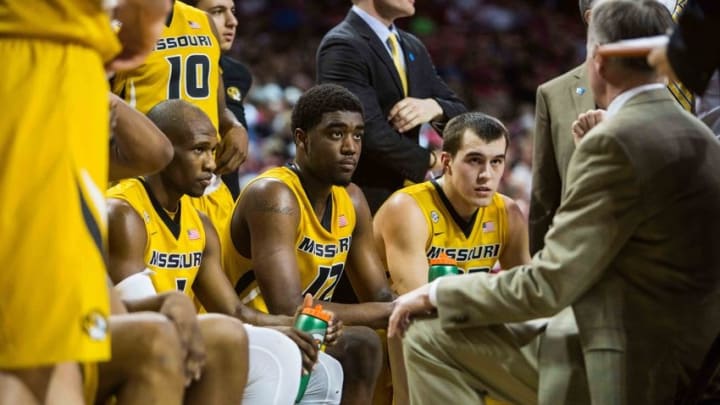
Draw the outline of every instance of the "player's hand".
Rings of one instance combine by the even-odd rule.
[[[331,314],[331,318],[328,324],[325,337],[323,344],[327,346],[331,346],[335,344],[338,340],[342,334],[344,325],[343,325],[342,321],[338,320],[333,312],[331,311],[323,310]],[[313,307],[314,305],[312,294],[308,293],[304,296],[303,304],[296,310],[294,320],[300,314],[303,308],[308,307]]]
[[[199,380],[206,360],[206,351],[198,323],[195,306],[189,298],[183,294],[178,292],[173,292],[165,298],[159,312],[166,316],[176,326],[181,343],[186,355],[185,361],[186,385],[188,385],[194,380]]]
[[[388,338],[398,336],[403,337],[410,325],[413,316],[427,315],[431,314],[434,308],[429,299],[429,288],[430,284],[428,283],[397,298],[393,303],[393,307],[388,324]]]
[[[601,109],[592,109],[580,114],[576,120],[572,124],[571,129],[575,145],[577,145],[580,141],[589,131],[603,120],[605,115],[606,111]]]
[[[121,25],[118,37],[122,45],[122,52],[106,65],[106,71],[111,72],[129,70],[139,66],[152,51],[163,30],[167,16],[171,8],[171,2],[167,0],[120,0],[114,12],[114,18],[120,21]]]
[[[406,97],[394,105],[389,113],[388,120],[397,131],[403,133],[408,131],[417,126],[439,118],[443,115],[443,111],[437,101],[431,98],[421,99],[410,97]]]
[[[312,371],[317,360],[318,354],[318,349],[311,335],[307,333],[299,331],[293,327],[285,326],[273,326],[269,328],[279,331],[287,336],[296,343],[296,345],[300,348],[302,356],[303,372],[307,374]]]
[[[248,148],[248,134],[245,128],[240,125],[233,125],[226,131],[218,145],[216,156],[216,163],[217,167],[215,171],[216,174],[224,174],[236,171],[245,160],[247,156]]]
[[[678,80],[676,75],[668,59],[667,54],[667,46],[662,46],[654,49],[648,54],[647,59],[648,64],[655,69],[657,74],[661,76],[665,76],[669,82],[677,82]]]

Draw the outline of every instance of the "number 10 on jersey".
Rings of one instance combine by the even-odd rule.
[[[209,77],[211,65],[209,57],[204,54],[190,54],[185,57],[178,55],[165,57],[170,67],[170,73],[168,82],[167,99],[174,99],[187,98],[194,99],[203,99],[208,97],[210,93],[209,88]],[[180,94],[183,89],[185,94]]]

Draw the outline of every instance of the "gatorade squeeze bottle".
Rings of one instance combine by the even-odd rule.
[[[451,275],[456,275],[461,273],[457,266],[456,260],[448,256],[446,253],[442,252],[439,256],[430,260],[430,265],[428,273],[428,282],[431,282],[437,278],[442,276]]]
[[[322,310],[322,306],[318,304],[314,308],[310,307],[305,307],[296,319],[295,328],[300,331],[310,334],[319,350],[324,341],[326,333],[331,317],[331,313]],[[298,392],[295,403],[299,403],[303,397],[307,387],[310,377],[310,373],[302,375]]]

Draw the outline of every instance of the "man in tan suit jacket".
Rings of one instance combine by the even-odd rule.
[[[531,256],[543,248],[543,241],[557,209],[564,189],[568,164],[575,148],[571,134],[571,125],[578,115],[596,107],[589,84],[584,64],[583,64],[539,86],[536,96],[535,126],[533,151],[532,182],[529,216],[529,237]],[[593,0],[578,0],[579,10],[584,23],[588,23]]]
[[[536,98],[535,127],[533,150],[532,188],[530,202],[529,225],[530,249],[532,255],[542,249],[544,237],[548,230],[563,194],[568,164],[575,148],[571,134],[571,126],[580,114],[594,108],[595,105],[584,65],[580,65],[568,72],[545,83],[538,87]]]
[[[596,45],[629,38],[662,34],[671,24],[670,15],[661,4],[618,0],[598,3],[593,10],[586,65],[597,105],[608,110],[605,120],[588,132],[578,145],[569,164],[566,190],[542,251],[526,266],[519,266],[496,275],[475,274],[442,278],[398,298],[390,322],[390,335],[406,332],[405,353],[412,404],[479,403],[479,392],[488,391],[492,396],[525,405],[538,402],[538,373],[550,379],[568,376],[560,363],[551,368],[534,367],[535,353],[520,349],[529,340],[523,329],[531,319],[552,315],[569,306],[575,314],[581,347],[573,356],[581,358],[588,387],[584,404],[669,404],[691,379],[720,328],[720,218],[720,144],[700,121],[682,110],[643,59],[603,59],[595,53]],[[428,313],[436,307],[438,319],[409,321],[411,315]],[[544,398],[543,404],[563,404],[565,399]]]

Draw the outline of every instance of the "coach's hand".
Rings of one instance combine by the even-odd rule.
[[[435,309],[430,302],[429,295],[429,288],[430,284],[426,284],[397,298],[393,303],[393,308],[389,319],[388,328],[388,338],[396,336],[403,337],[409,327],[412,316],[428,315]]]
[[[599,109],[591,109],[584,113],[581,113],[576,120],[572,123],[571,128],[572,133],[575,145],[577,145],[584,136],[604,119],[605,115],[605,110]]]
[[[177,292],[167,295],[159,312],[166,316],[176,327],[180,338],[181,344],[186,353],[185,362],[186,385],[188,385],[194,380],[199,380],[206,360],[206,352],[205,347],[197,320],[196,308],[190,299],[182,293]]]

